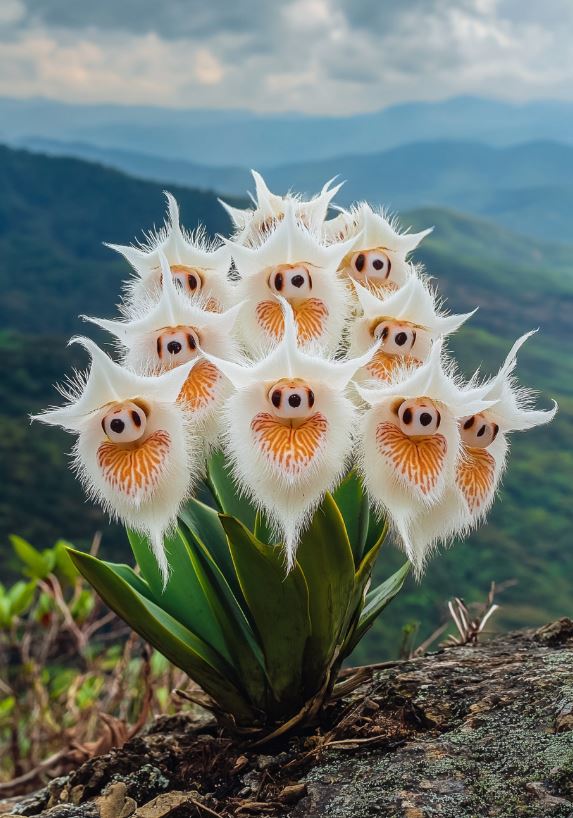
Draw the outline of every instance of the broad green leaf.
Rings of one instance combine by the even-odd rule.
[[[314,514],[310,525],[303,534],[297,552],[297,562],[301,568],[308,586],[311,633],[305,656],[305,681],[309,694],[319,686],[332,659],[336,647],[342,640],[341,633],[354,586],[354,559],[343,518],[332,496],[327,493],[321,505]]]
[[[64,581],[69,585],[73,585],[78,576],[78,573],[72,561],[67,552],[67,548],[73,548],[72,544],[62,539],[57,541],[53,549],[55,556],[55,571],[59,579]]]
[[[10,602],[6,595],[5,596],[0,597],[0,627],[7,627],[12,623],[12,618]]]
[[[226,711],[234,714],[237,719],[249,721],[255,716],[237,689],[232,669],[221,655],[194,633],[153,602],[141,595],[108,564],[90,555],[70,549],[69,553],[77,568],[94,588],[110,608],[138,633],[172,662],[183,670],[195,681]]]
[[[157,602],[147,583],[140,575],[135,572],[131,566],[121,563],[111,563],[107,562],[108,567],[115,572],[118,576],[124,580],[136,591],[141,595],[153,602]]]
[[[232,477],[228,464],[222,452],[218,451],[211,456],[208,463],[208,469],[209,485],[222,512],[227,515],[235,517],[241,522],[252,532],[254,528],[256,516],[256,508],[245,495],[241,493]]]
[[[48,551],[40,552],[24,539],[16,535],[10,535],[10,540],[16,554],[26,567],[25,573],[33,579],[45,579],[53,569],[55,561],[55,555]]]
[[[385,540],[388,530],[388,525],[385,520],[378,528],[378,537],[365,553],[356,571],[356,583],[357,587],[363,590],[370,577],[373,567],[382,546]]]
[[[333,498],[341,513],[345,523],[348,536],[353,552],[355,565],[358,566],[365,551],[370,521],[370,514],[368,496],[357,473],[353,470],[344,479],[333,494]]]
[[[19,581],[8,590],[7,598],[10,604],[10,613],[14,616],[19,616],[27,610],[33,601],[36,590],[36,582],[32,581],[27,583]]]
[[[289,702],[295,706],[299,703],[303,681],[301,672],[305,646],[311,630],[308,591],[304,577],[298,563],[287,575],[283,556],[279,549],[261,543],[241,522],[227,515],[221,515],[221,521],[227,535],[233,560],[242,591],[252,614],[264,653],[268,677],[276,698],[284,706]],[[270,701],[268,710],[273,710]]]
[[[366,595],[366,601],[354,632],[351,636],[344,651],[345,655],[349,654],[363,637],[378,616],[400,591],[410,570],[411,564],[407,561],[401,568],[382,583]]]
[[[277,543],[276,539],[272,535],[272,531],[266,515],[259,510],[256,515],[254,530],[254,534],[257,539],[267,545],[276,545]]]
[[[170,568],[169,577],[165,585],[156,559],[153,554],[147,536],[129,529],[128,538],[138,565],[156,603],[168,613],[190,629],[227,659],[231,661],[226,642],[220,626],[213,614],[211,603],[206,595],[189,554],[188,545],[182,532],[178,529],[163,538]]]

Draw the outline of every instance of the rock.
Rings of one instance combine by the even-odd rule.
[[[22,799],[11,814],[41,815],[49,818],[157,818],[187,816],[283,816],[287,818],[503,818],[573,818],[573,621],[564,619],[538,630],[504,635],[475,646],[456,647],[371,672],[362,686],[323,717],[315,732],[254,749],[224,735],[211,723],[194,724],[191,718],[159,719],[145,735],[128,743],[122,748],[91,760],[40,793]]]

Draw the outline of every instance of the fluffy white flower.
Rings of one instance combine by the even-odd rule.
[[[304,352],[298,347],[293,313],[287,303],[283,301],[285,332],[281,341],[267,357],[255,363],[242,365],[208,356],[211,361],[226,374],[236,387],[236,392],[227,401],[224,409],[225,445],[238,484],[266,514],[277,538],[285,544],[288,567],[292,566],[300,534],[325,492],[332,489],[344,474],[351,448],[353,426],[356,420],[356,409],[346,395],[346,388],[355,371],[369,359],[375,348],[360,358],[343,361],[331,360]]]
[[[216,246],[208,241],[203,227],[189,234],[180,224],[178,204],[172,195],[167,192],[168,212],[164,227],[148,235],[147,243],[138,247],[109,244],[107,246],[123,255],[132,266],[136,275],[126,282],[125,310],[128,316],[139,311],[148,304],[158,299],[161,293],[161,266],[159,258],[160,252],[165,255],[173,277],[183,293],[191,298],[201,295],[210,310],[219,311],[233,302],[233,287],[228,278],[230,258],[224,245]]]
[[[419,365],[426,360],[435,341],[454,332],[475,313],[448,315],[441,311],[439,302],[427,283],[413,274],[403,287],[383,298],[353,281],[362,314],[352,321],[349,329],[350,353],[354,355],[362,354],[379,338],[382,346],[371,361],[356,377],[361,380],[368,378],[384,381],[389,380],[396,369],[404,364]]]
[[[33,418],[48,424],[59,426],[78,435],[73,451],[74,466],[89,496],[98,500],[112,516],[116,516],[129,526],[148,535],[163,575],[167,578],[168,566],[163,544],[164,533],[174,524],[181,504],[187,495],[198,470],[195,442],[189,431],[187,415],[177,399],[191,367],[189,363],[156,377],[141,376],[114,362],[89,339],[74,339],[89,352],[92,362],[89,374],[78,378],[64,394],[68,399],[67,405],[49,410]]]
[[[360,203],[348,211],[343,211],[335,219],[325,222],[323,233],[326,241],[336,243],[355,239],[351,251],[346,255],[340,269],[344,274],[377,293],[382,293],[395,290],[404,285],[413,271],[412,265],[406,260],[408,256],[433,229],[431,228],[418,233],[400,232],[395,221],[391,221],[381,212],[376,212],[366,203]]]
[[[441,500],[448,486],[454,484],[460,451],[460,435],[457,418],[483,411],[492,404],[477,395],[468,395],[461,387],[453,374],[451,365],[444,362],[442,355],[442,341],[437,341],[433,346],[427,361],[417,368],[398,371],[391,382],[373,387],[357,387],[362,398],[371,405],[362,418],[359,446],[360,467],[366,487],[376,507],[389,518],[416,570],[421,571],[430,542],[413,527],[417,518]]]
[[[257,196],[251,197],[255,208],[240,209],[233,207],[223,201],[219,200],[229,215],[235,228],[234,241],[249,246],[257,246],[276,226],[284,218],[286,206],[292,205],[297,219],[311,230],[320,232],[330,204],[342,184],[330,187],[334,179],[328,180],[318,195],[306,201],[300,196],[289,192],[285,197],[272,193],[259,173],[252,170]]]
[[[284,322],[280,299],[286,299],[294,311],[300,345],[311,344],[332,352],[340,344],[349,307],[347,287],[337,274],[338,265],[351,243],[324,246],[314,233],[301,224],[296,217],[293,204],[287,201],[283,219],[263,244],[256,248],[242,246],[229,241],[228,245],[241,278],[236,287],[237,299],[246,302],[239,319],[243,341],[247,349],[254,354],[267,350],[283,335]]]
[[[237,350],[233,329],[242,304],[237,305],[222,313],[209,311],[201,298],[189,299],[183,295],[170,274],[168,261],[162,252],[157,252],[162,271],[162,291],[159,300],[150,307],[134,314],[131,319],[120,321],[92,318],[86,318],[114,335],[119,342],[123,362],[137,372],[144,374],[158,374],[191,361],[193,366],[184,383],[179,398],[191,413],[207,444],[214,442],[217,431],[217,410],[231,388],[228,379],[204,356],[205,352],[227,359],[236,358]]]

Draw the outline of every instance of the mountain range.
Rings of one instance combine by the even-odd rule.
[[[573,246],[526,237],[473,217],[436,207],[405,212],[401,223],[416,228],[435,226],[415,257],[426,264],[455,312],[482,307],[451,344],[467,374],[481,364],[485,373],[495,372],[516,336],[541,324],[542,331],[520,354],[519,377],[526,384],[544,391],[539,403],[546,407],[550,396],[558,399],[561,411],[553,425],[514,437],[511,463],[500,499],[486,527],[432,562],[421,586],[410,585],[366,643],[362,660],[381,658],[395,648],[401,625],[410,618],[420,620],[425,634],[437,623],[443,601],[456,593],[470,600],[484,596],[491,581],[518,580],[502,599],[501,626],[532,624],[570,612],[573,555],[570,548],[573,415],[573,364],[569,352],[573,298]],[[81,349],[66,346],[70,334],[87,331],[78,313],[113,317],[121,283],[130,270],[120,257],[101,245],[103,241],[127,243],[164,220],[163,185],[134,178],[93,163],[0,148],[0,466],[0,553],[8,566],[7,534],[20,533],[42,548],[61,536],[85,546],[97,528],[104,529],[102,552],[109,557],[127,557],[125,537],[119,527],[108,527],[100,511],[87,501],[68,468],[69,435],[28,422],[28,414],[61,400],[51,385],[87,361]],[[201,219],[211,233],[228,231],[229,221],[213,193],[169,186],[180,202],[183,222],[191,228]],[[403,559],[389,546],[381,556],[380,571],[386,574]]]

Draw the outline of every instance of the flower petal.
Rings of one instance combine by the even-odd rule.
[[[325,445],[328,428],[328,423],[323,413],[316,413],[306,420],[298,427],[286,425],[268,413],[263,412],[256,415],[251,422],[251,427],[260,448],[269,460],[280,472],[290,476],[298,475],[312,463],[320,449]]]
[[[101,442],[97,452],[97,461],[104,477],[112,487],[122,492],[131,498],[139,501],[151,493],[157,485],[164,470],[166,460],[169,455],[171,444],[171,438],[167,431],[159,430],[151,434],[139,447],[126,449],[110,442]]]
[[[456,475],[456,481],[471,514],[479,513],[486,506],[493,493],[495,485],[495,475],[496,467],[494,458],[487,450],[463,445],[462,455],[458,464]]]
[[[387,460],[406,483],[416,488],[425,496],[434,493],[439,485],[446,459],[447,449],[447,443],[445,437],[440,434],[415,438],[405,435],[395,424],[388,422],[379,423],[376,430],[376,441],[380,454]]]

